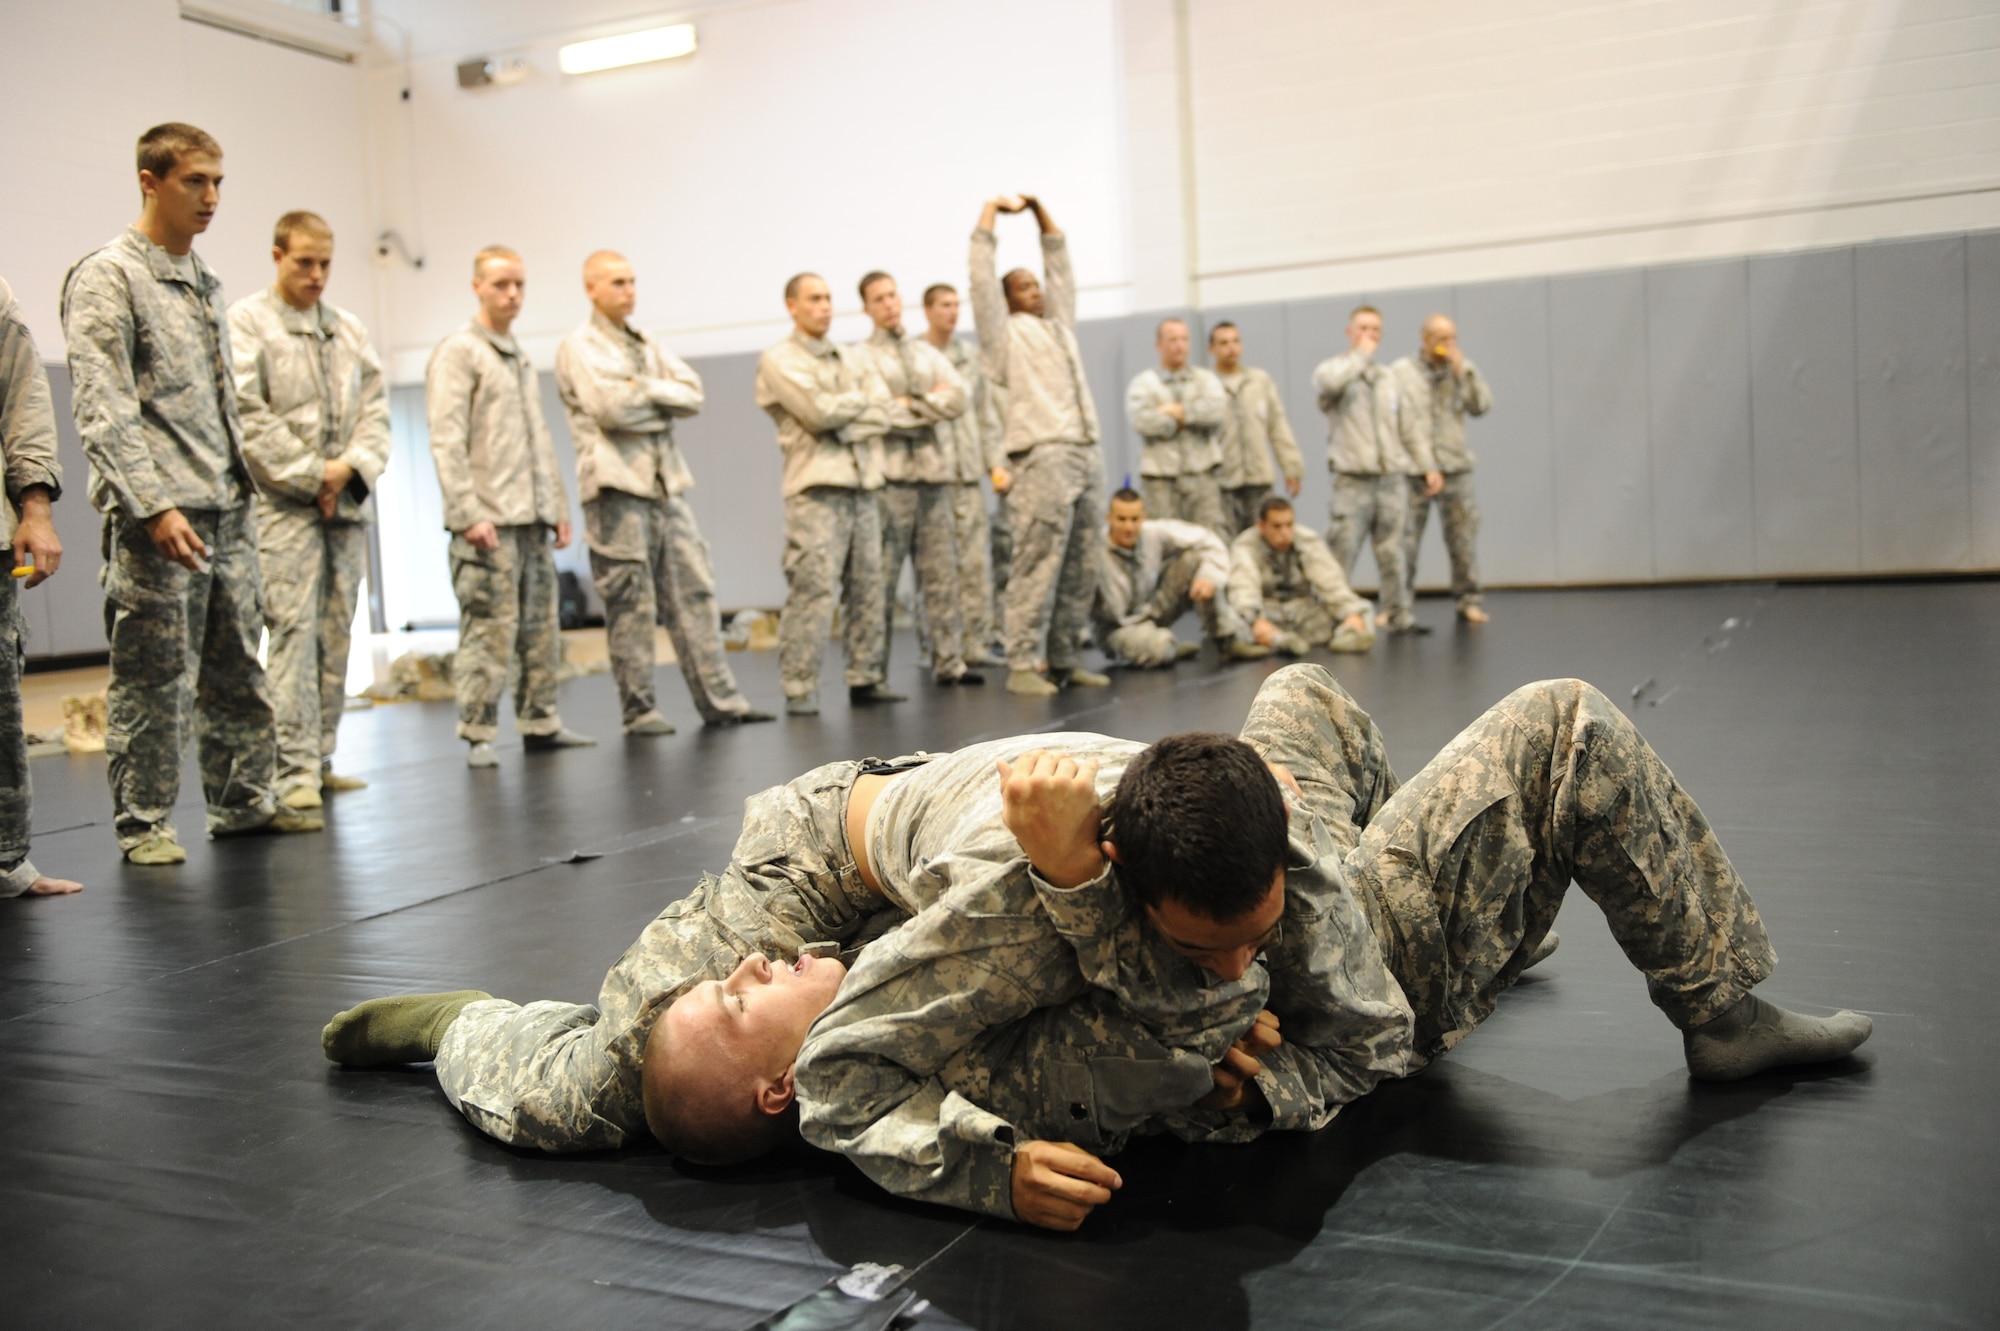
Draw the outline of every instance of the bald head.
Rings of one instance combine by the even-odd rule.
[[[636,280],[631,266],[622,255],[610,250],[601,250],[591,254],[585,261],[583,268],[583,281],[587,295],[597,312],[612,323],[623,326],[636,308]]]
[[[1422,355],[1435,363],[1442,363],[1451,359],[1457,351],[1457,333],[1455,322],[1448,316],[1434,313],[1422,322],[1420,333]]]

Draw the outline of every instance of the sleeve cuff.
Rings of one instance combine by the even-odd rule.
[[[1125,918],[1126,905],[1122,892],[1113,875],[1111,862],[1107,859],[1099,873],[1087,882],[1070,889],[1057,888],[1030,865],[1028,871],[1031,884],[1058,932],[1069,937],[1101,938],[1109,936],[1111,930]]]

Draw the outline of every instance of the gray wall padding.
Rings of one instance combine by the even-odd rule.
[[[1491,586],[2000,570],[2000,232],[1981,232],[1722,261],[1213,308],[1192,317],[1198,359],[1209,327],[1225,317],[1241,326],[1248,360],[1274,373],[1309,466],[1299,506],[1306,525],[1324,528],[1328,497],[1324,425],[1309,381],[1314,366],[1341,348],[1348,309],[1366,299],[1384,311],[1388,357],[1414,349],[1420,318],[1437,310],[1458,319],[1462,343],[1495,386],[1496,409],[1471,425],[1484,521],[1479,554]],[[783,602],[781,470],[769,420],[752,402],[756,354],[697,358],[709,407],[678,430],[699,487],[690,496],[712,550],[723,606],[777,606]],[[71,490],[57,510],[68,562],[59,580],[25,598],[39,653],[103,649],[95,516],[86,507],[83,463],[68,419],[66,375],[52,365]],[[1106,476],[1113,486],[1137,469],[1138,441],[1123,420],[1124,385],[1153,359],[1156,312],[1083,324],[1078,335],[1105,432]],[[435,483],[424,448],[420,386],[395,389],[398,456],[385,482],[422,491],[404,510],[436,515]],[[416,603],[451,607],[441,532],[433,568],[416,559],[399,573],[422,583]],[[1449,572],[1434,522],[1421,559],[1421,586],[1442,588]],[[548,375],[543,399],[565,468],[574,475],[569,433]],[[589,578],[581,541],[559,561]],[[1355,581],[1373,585],[1372,559],[1364,554]]]

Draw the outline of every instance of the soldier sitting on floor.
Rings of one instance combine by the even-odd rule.
[[[1776,962],[1759,916],[1704,817],[1624,715],[1594,688],[1573,679],[1526,686],[1487,711],[1400,790],[1375,724],[1321,667],[1297,664],[1264,682],[1240,739],[1179,735],[1149,747],[1093,734],[1024,737],[891,764],[834,763],[752,798],[730,868],[660,915],[607,977],[598,1007],[542,1001],[522,1007],[473,992],[374,1000],[337,1017],[322,1036],[329,1058],[362,1066],[436,1059],[441,1084],[470,1122],[502,1141],[556,1151],[622,1146],[644,1126],[694,1160],[744,1159],[785,1137],[794,1117],[809,1143],[844,1153],[892,1193],[1073,1229],[1119,1182],[1102,1160],[1137,1130],[1236,1142],[1270,1129],[1315,1130],[1384,1077],[1411,1075],[1470,1033],[1522,971],[1553,949],[1550,927],[1571,880],[1584,886],[1682,1038],[1691,1075],[1716,1081],[1849,1054],[1873,1029],[1859,1013],[1803,1018],[1753,996]],[[833,960],[801,960],[815,941],[850,945],[873,935],[843,977]]]
[[[1227,596],[1255,643],[1292,656],[1302,656],[1315,644],[1327,644],[1336,652],[1367,652],[1375,643],[1373,607],[1352,590],[1337,560],[1319,534],[1296,525],[1292,503],[1274,494],[1263,501],[1255,525],[1242,531],[1232,543]]]
[[[1229,576],[1229,549],[1210,527],[1175,519],[1148,519],[1145,500],[1128,486],[1114,494],[1109,507],[1107,540],[1093,608],[1097,638],[1104,651],[1121,664],[1147,668],[1169,666],[1200,651],[1198,645],[1176,640],[1171,626],[1192,608],[1223,659],[1258,659],[1269,655],[1270,647],[1250,641],[1224,590]]]

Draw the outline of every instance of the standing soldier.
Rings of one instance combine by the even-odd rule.
[[[110,648],[106,744],[115,833],[127,861],[147,865],[179,864],[187,858],[170,819],[178,794],[185,736],[194,731],[210,836],[322,830],[320,815],[277,807],[271,791],[276,752],[273,714],[258,648],[263,623],[249,477],[245,467],[220,282],[191,247],[218,207],[223,154],[213,138],[190,124],[166,123],[146,131],[137,144],[143,215],[124,235],[80,261],[64,279],[62,307],[78,432],[90,464],[90,499],[104,516],[106,625]]]
[[[1485,415],[1493,403],[1489,384],[1459,348],[1454,320],[1437,313],[1423,322],[1420,354],[1399,359],[1391,368],[1397,378],[1400,409],[1411,417],[1414,432],[1425,441],[1443,478],[1440,490],[1412,480],[1406,551],[1409,584],[1414,589],[1419,549],[1432,502],[1438,505],[1451,566],[1452,588],[1459,617],[1470,623],[1485,623],[1491,618],[1482,606],[1476,556],[1476,540],[1480,517],[1472,480],[1474,461],[1466,442],[1465,417]]]
[[[1224,516],[1232,538],[1259,522],[1260,509],[1276,478],[1272,463],[1273,451],[1283,472],[1286,495],[1296,498],[1303,482],[1304,460],[1286,416],[1278,389],[1266,371],[1241,364],[1242,344],[1238,325],[1224,320],[1210,331],[1208,345],[1215,372],[1228,398],[1220,434],[1222,457],[1221,479]]]
[[[1218,437],[1225,418],[1225,394],[1214,372],[1189,364],[1190,336],[1187,324],[1179,318],[1162,319],[1156,330],[1156,349],[1160,364],[1141,371],[1129,384],[1126,400],[1127,417],[1142,439],[1141,484],[1147,509],[1155,520],[1177,519],[1213,529],[1226,543],[1234,534],[1225,521],[1221,489],[1222,455]]]
[[[609,651],[627,735],[670,735],[675,729],[657,709],[654,684],[656,624],[665,624],[689,690],[705,724],[719,726],[775,719],[749,707],[726,661],[707,547],[684,495],[695,483],[674,441],[673,420],[699,413],[704,401],[701,379],[686,363],[629,322],[636,303],[636,275],[622,255],[602,250],[586,259],[582,277],[594,311],[590,321],[564,339],[558,350],[555,377],[570,420],[593,577],[605,607]]]
[[[278,745],[277,798],[287,809],[319,808],[323,790],[359,790],[367,782],[331,771],[338,724],[344,711],[351,628],[367,560],[368,497],[386,466],[391,440],[385,380],[365,328],[354,316],[321,300],[333,259],[333,234],[322,217],[296,210],[278,219],[273,238],[276,284],[231,306],[230,319],[237,404],[243,424],[245,461],[260,490],[258,548],[270,642],[268,660]]]
[[[951,507],[958,564],[960,617],[964,655],[969,666],[990,666],[1002,664],[990,651],[995,640],[993,568],[990,559],[991,532],[982,481],[1004,469],[999,409],[972,346],[954,336],[960,309],[959,295],[952,286],[940,283],[926,288],[923,305],[928,325],[923,338],[944,355],[965,386],[967,406],[958,417],[937,424],[939,440],[946,453],[947,493]]]
[[[11,552],[15,569],[31,567],[25,586],[37,586],[58,571],[63,547],[50,519],[50,505],[61,493],[62,473],[57,457],[57,437],[47,377],[10,287],[0,279],[0,466],[4,466],[6,497],[0,504],[0,542]],[[29,860],[31,793],[20,686],[26,634],[15,577],[0,579],[0,897],[64,895],[82,890],[80,883],[43,876]]]
[[[888,395],[869,358],[857,349],[839,346],[825,338],[833,317],[831,293],[819,275],[801,272],[785,284],[785,305],[795,324],[793,335],[762,353],[756,379],[756,403],[773,417],[784,463],[786,601],[779,629],[781,682],[790,716],[816,716],[819,667],[837,603],[845,604],[846,681],[851,703],[865,705],[906,700],[883,685],[886,630],[880,513],[876,492],[882,488],[880,439],[888,423]]]
[[[1030,696],[1051,696],[1063,685],[1107,687],[1109,677],[1078,665],[1079,639],[1091,613],[1099,562],[1098,535],[1104,480],[1099,424],[1074,331],[1076,290],[1065,239],[1038,198],[1013,195],[988,201],[970,243],[970,288],[982,364],[990,383],[1005,391],[1003,444],[1009,463],[994,479],[1005,488],[1014,544],[1004,609],[1009,691]],[[1040,230],[1048,289],[1026,268],[997,276],[995,225],[999,214],[1033,210]]]
[[[883,489],[879,493],[884,545],[885,610],[883,659],[886,671],[896,587],[906,560],[914,562],[919,610],[930,637],[934,683],[982,685],[985,677],[967,669],[958,603],[958,556],[955,527],[947,492],[952,463],[941,427],[964,416],[967,406],[964,384],[943,354],[925,341],[907,336],[902,325],[902,300],[893,277],[876,270],[861,278],[860,294],[875,331],[855,348],[871,360],[889,396],[888,429],[882,440]]]
[[[536,371],[509,330],[521,309],[525,285],[524,262],[512,249],[492,245],[475,255],[472,288],[480,306],[472,321],[437,345],[426,369],[426,400],[431,447],[440,482],[454,591],[461,608],[459,645],[452,666],[459,710],[458,734],[469,743],[467,766],[490,769],[499,763],[490,743],[497,737],[498,700],[513,671],[517,725],[528,750],[588,746],[595,740],[564,728],[557,710],[557,673],[560,651],[557,612],[557,576],[551,548],[566,548],[571,538],[567,501],[540,403]]]
[[[1411,473],[1418,474],[1431,494],[1443,487],[1424,441],[1411,434],[1408,418],[1397,413],[1394,377],[1374,359],[1384,329],[1381,314],[1365,304],[1353,310],[1346,330],[1351,349],[1318,365],[1312,379],[1329,425],[1329,464],[1334,474],[1328,542],[1349,580],[1363,540],[1371,539],[1380,577],[1380,609],[1390,632],[1427,633],[1430,628],[1415,621],[1406,569],[1405,536]]]

